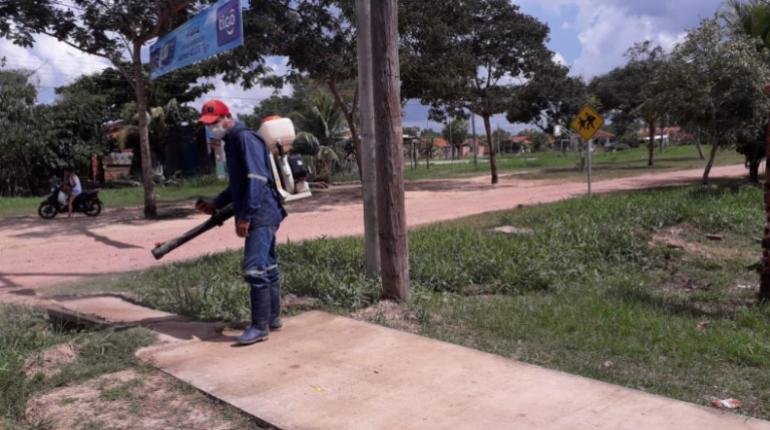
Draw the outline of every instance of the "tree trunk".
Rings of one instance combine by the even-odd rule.
[[[655,132],[656,130],[655,125],[655,121],[656,120],[652,119],[648,121],[649,127],[649,135],[650,139],[648,147],[649,156],[648,159],[648,166],[651,167],[654,165],[654,160],[655,138]]]
[[[355,155],[359,176],[359,178],[363,183],[361,154],[362,154],[361,140],[358,134],[355,122],[354,110],[348,107],[344,102],[336,86],[336,83],[332,80],[328,80],[327,84],[335,100],[335,102],[340,109],[342,111],[351,133],[351,137],[353,141],[355,151]]]
[[[475,118],[475,114],[472,112],[470,112],[471,118],[472,131],[473,139],[473,158],[474,168],[478,168],[478,145],[476,131]]]
[[[661,133],[661,138],[659,146],[659,153],[663,154],[664,150],[664,131],[665,127],[663,118],[661,118],[660,123],[660,127],[659,129]]]
[[[378,195],[377,203],[380,244],[382,290],[383,298],[404,301],[409,299],[409,268],[404,188],[400,87],[398,17],[398,5],[396,0],[383,0],[371,3],[371,18],[373,66],[373,97],[375,109],[375,124]]]
[[[492,139],[492,133],[489,114],[484,113],[482,116],[487,137],[487,141],[489,144],[489,156],[491,175],[491,184],[498,184],[498,176],[496,162],[496,153]]]
[[[702,161],[705,160],[705,157],[701,143],[701,132],[699,131],[697,137],[695,141],[696,148],[699,155],[699,159]]]
[[[762,245],[763,250],[762,263],[762,269],[760,277],[760,284],[759,301],[765,303],[770,302],[770,168],[767,167],[770,165],[770,121],[766,133],[766,146],[765,150],[766,158],[766,167],[765,172],[766,176],[764,190],[764,199],[765,205],[766,223]]]
[[[365,247],[365,274],[371,279],[378,279],[380,273],[379,240],[377,213],[377,195],[374,135],[374,110],[372,88],[372,67],[370,2],[366,0],[356,0],[356,11],[359,24],[358,29],[357,47],[358,57],[358,80],[361,128],[361,172],[363,195],[364,225]]]
[[[148,121],[147,114],[147,99],[145,89],[146,82],[144,78],[140,54],[141,54],[142,43],[135,41],[133,44],[133,68],[135,84],[135,90],[139,127],[139,131],[142,171],[142,179],[144,190],[144,216],[147,218],[153,218],[157,216],[156,198],[154,190],[154,185],[152,175],[152,162],[149,139]]]
[[[755,184],[759,184],[759,168],[762,160],[755,160],[753,159],[748,161],[749,173],[749,179],[751,183]]]
[[[718,148],[718,146],[715,141],[713,145],[711,150],[709,159],[705,168],[703,176],[703,184],[708,186],[709,176],[710,172],[714,163]]]

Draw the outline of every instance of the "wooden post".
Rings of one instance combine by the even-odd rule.
[[[361,156],[364,228],[365,246],[365,272],[368,278],[374,279],[378,278],[380,270],[378,226],[377,221],[377,197],[375,151],[374,138],[374,114],[372,78],[371,23],[370,0],[356,0],[356,10],[358,25],[357,51],[358,55],[358,79],[361,126]]]
[[[402,135],[400,92],[400,76],[398,42],[398,6],[396,0],[383,0],[371,3],[371,16],[373,71],[373,100],[379,101],[374,104],[377,171],[377,200],[383,298],[401,301],[407,300],[409,296],[409,276],[407,230],[404,193]]]
[[[767,167],[770,163],[770,123],[769,121],[766,136],[766,179],[764,187],[764,196],[766,223],[762,245],[763,250],[762,259],[762,266],[760,278],[760,283],[759,300],[766,303],[770,301],[770,168]],[[770,84],[767,84],[764,89],[765,94],[770,95]]]

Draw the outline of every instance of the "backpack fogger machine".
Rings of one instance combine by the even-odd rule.
[[[270,155],[269,159],[275,181],[275,187],[284,203],[312,196],[308,182],[308,172],[303,163],[301,155],[291,153],[296,134],[293,124],[290,119],[277,116],[269,116],[264,118],[261,127],[256,134],[267,144]],[[157,244],[151,252],[155,259],[160,259],[170,252],[214,227],[221,226],[235,214],[231,204],[214,212],[208,220],[176,238]]]

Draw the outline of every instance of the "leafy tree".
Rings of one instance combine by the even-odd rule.
[[[763,127],[757,129],[755,134],[747,133],[741,133],[736,140],[736,151],[745,156],[745,162],[746,166],[749,170],[749,179],[752,183],[759,184],[759,168],[762,161],[766,154],[767,133],[766,135],[767,124]]]
[[[653,46],[651,42],[646,41],[636,44],[627,51],[626,55],[628,62],[625,66],[617,68],[604,75],[594,78],[590,85],[590,89],[600,100],[605,112],[609,113],[619,135],[625,135],[628,127],[634,127],[637,118],[643,119],[648,126],[649,134],[648,153],[648,166],[654,166],[654,147],[656,127],[657,122],[665,112],[665,106],[660,97],[665,91],[656,76],[666,60],[663,50],[658,46]]]
[[[469,125],[467,120],[460,118],[455,118],[448,122],[443,129],[441,135],[451,145],[452,153],[452,159],[461,154],[462,145],[469,136]]]
[[[245,87],[260,83],[280,87],[288,82],[295,85],[312,81],[325,87],[350,131],[360,175],[360,139],[357,129],[357,92],[355,82],[357,75],[357,52],[355,42],[354,10],[352,1],[340,0],[266,0],[252,3],[252,7],[244,13],[244,32],[267,35],[254,41],[273,55],[286,56],[290,70],[283,76],[272,74],[263,77],[262,53],[258,50],[244,50],[221,56],[215,67],[208,69],[210,73],[225,73],[225,78],[234,81],[240,79]],[[267,105],[271,108],[286,108],[294,100],[275,98]],[[285,113],[304,111],[296,108]]]
[[[430,169],[430,159],[432,159],[434,155],[435,145],[435,139],[441,135],[438,132],[430,128],[426,128],[421,130],[419,135],[420,137],[421,146],[420,151],[426,161],[426,168]]]
[[[98,93],[72,89],[62,90],[60,87],[57,91],[57,98],[54,104],[40,106],[38,120],[43,121],[47,132],[46,142],[48,149],[54,153],[58,159],[57,164],[66,164],[82,171],[86,169],[90,164],[91,155],[104,153],[109,145],[106,139],[102,139],[101,125],[110,119],[110,110],[105,97]],[[57,165],[49,167],[54,168],[62,167]]]
[[[762,0],[729,0],[725,17],[728,24],[733,33],[749,37],[753,40],[758,53],[765,59],[770,47],[770,4]],[[746,163],[750,171],[750,178],[752,182],[759,182],[759,166],[767,154],[766,145],[766,126],[755,135],[742,139],[738,143],[738,151],[746,156]]]
[[[512,133],[499,127],[493,131],[491,145],[487,145],[490,147],[494,147],[496,151],[500,146],[502,142],[510,141],[513,135]],[[489,142],[485,137],[482,142],[489,143]]]
[[[104,103],[112,114],[119,115],[121,108],[128,103],[136,103],[135,92],[131,84],[122,74],[120,70],[111,67],[94,74],[81,76],[69,85],[57,89],[58,94],[73,92],[96,94],[104,97]],[[181,105],[195,100],[213,88],[213,84],[196,84],[200,72],[193,67],[174,72],[170,78],[164,76],[156,80],[146,82],[147,106],[152,107],[166,106],[172,99]],[[149,68],[144,65],[144,73],[149,74]]]
[[[284,117],[290,117],[298,113],[303,114],[307,114],[311,110],[312,96],[319,89],[312,82],[304,80],[298,80],[293,83],[291,95],[275,95],[263,100],[253,109],[253,115],[258,119],[268,115],[278,115]]]
[[[292,119],[299,130],[310,133],[316,137],[322,146],[334,147],[339,142],[343,140],[345,129],[345,121],[338,105],[327,92],[320,90],[312,94],[307,104],[299,111],[294,111],[288,114]]]
[[[525,85],[522,85],[516,95],[509,102],[506,115],[507,120],[512,123],[531,123],[547,134],[553,134],[557,125],[566,128],[586,102],[587,88],[581,78],[569,77],[567,68],[553,63],[549,68],[538,74]]]
[[[670,61],[662,68],[661,83],[668,89],[666,102],[672,114],[678,122],[691,130],[699,130],[707,141],[713,145],[711,153],[702,180],[706,183],[718,149],[734,145],[740,140],[753,135],[764,124],[770,103],[763,93],[764,83],[770,79],[770,69],[759,55],[750,39],[739,35],[727,38],[726,30],[714,19],[703,20],[699,27],[689,33],[686,40],[673,51]]]
[[[520,134],[528,137],[532,143],[532,151],[537,152],[541,151],[547,148],[551,141],[548,134],[542,132],[538,130],[529,129],[521,132]]]
[[[519,7],[506,0],[426,0],[418,2],[409,2],[400,12],[402,19],[402,95],[406,98],[416,98],[438,110],[457,112],[466,109],[482,117],[488,142],[492,137],[491,116],[504,112],[525,83],[553,68],[553,53],[544,46],[549,32],[548,27],[534,18],[519,12]],[[490,164],[492,184],[497,183],[498,177],[494,147],[490,147]]]
[[[742,34],[751,38],[755,45],[757,52],[761,54],[765,62],[767,62],[767,52],[770,47],[770,6],[765,0],[749,0],[745,2],[738,0],[728,0],[728,7],[727,21],[735,34]],[[759,173],[758,171],[762,158],[766,158],[770,153],[770,135],[770,124],[766,124],[763,142],[751,138],[739,143],[738,150],[746,155],[752,180],[758,180]],[[760,279],[760,291],[759,296],[760,300],[766,302],[770,301],[770,241],[767,232],[762,244],[763,250],[762,267]],[[770,187],[766,182],[764,194],[766,222],[766,232],[770,231]]]
[[[13,0],[4,0],[0,7],[6,11],[11,21],[0,27],[0,36],[6,37],[23,46],[32,46],[34,39],[33,35],[38,33],[52,36],[64,43],[84,52],[107,59],[118,69],[134,91],[137,111],[145,113],[148,109],[148,94],[146,70],[141,61],[141,50],[147,42],[171,30],[209,2],[198,0],[168,0],[161,2],[153,0],[128,0],[117,2],[107,2],[99,0],[72,0],[72,6],[63,11],[54,0],[43,0],[32,2]],[[146,217],[154,217],[157,213],[152,171],[149,141],[149,123],[146,115],[138,115],[143,179],[145,197],[144,212]],[[165,78],[170,81],[178,80],[173,74]],[[250,47],[253,53],[259,49],[259,44]]]
[[[29,82],[31,71],[0,70],[0,127],[3,131],[0,136],[0,195],[11,196],[32,192],[37,193],[43,189],[44,184],[40,182],[40,178],[48,178],[48,166],[54,157],[47,149],[43,137],[44,128],[40,127],[39,110],[35,105],[37,94],[35,87]]]

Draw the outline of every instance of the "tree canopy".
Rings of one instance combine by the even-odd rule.
[[[452,0],[448,1],[429,0],[411,3],[403,8],[402,69],[403,88],[402,93],[405,98],[416,98],[433,107],[434,111],[459,111],[466,109],[482,117],[488,141],[492,133],[490,119],[493,115],[505,112],[525,84],[553,67],[553,53],[545,47],[549,32],[548,27],[536,19],[520,12],[518,7],[506,0]],[[492,184],[498,181],[494,148],[490,149],[490,164]]]
[[[694,131],[699,131],[713,146],[711,156],[704,172],[704,181],[708,181],[708,176],[718,148],[732,146],[746,136],[754,137],[765,122],[770,103],[763,92],[764,85],[770,78],[770,69],[766,60],[759,55],[751,39],[738,35],[728,37],[727,30],[715,19],[706,19],[700,26],[689,33],[685,41],[674,50],[670,61],[666,62],[661,72],[661,83],[667,90],[667,107],[678,123]]]

